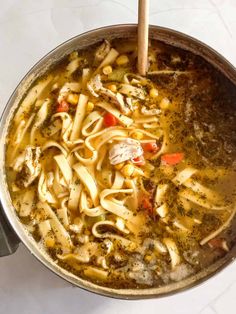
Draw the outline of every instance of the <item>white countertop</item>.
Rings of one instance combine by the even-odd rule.
[[[153,300],[135,301],[116,300],[95,295],[74,287],[61,279],[48,270],[39,262],[21,245],[14,255],[0,259],[0,313],[14,314],[18,313],[25,314],[60,314],[64,313],[91,314],[114,314],[118,313],[127,314],[155,313],[168,314],[236,314],[236,262],[216,276],[200,286],[183,293],[171,297]],[[50,50],[68,38],[88,30],[105,25],[121,23],[136,23],[137,0],[5,0],[1,0],[0,21],[0,111],[2,111],[10,95],[18,82],[34,63]],[[236,0],[150,0],[150,23],[173,28],[193,36],[208,44],[217,50],[236,66]]]

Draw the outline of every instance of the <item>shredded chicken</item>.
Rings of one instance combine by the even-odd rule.
[[[131,96],[135,98],[142,99],[140,100],[145,100],[146,96],[144,89],[133,86],[129,84],[121,84],[119,89],[120,93],[125,94],[123,95]]]
[[[40,173],[41,169],[41,166],[39,160],[41,154],[41,150],[40,147],[28,146],[27,146],[25,150],[21,155],[20,159],[16,160],[15,164],[12,168],[18,172],[18,184],[21,186],[27,187],[37,178]]]
[[[99,94],[98,93],[103,87],[101,80],[101,78],[100,74],[96,74],[98,75],[93,76],[87,84],[87,87],[91,94],[95,97],[99,97]]]
[[[160,109],[147,109],[147,108],[143,106],[141,109],[141,113],[146,116],[149,116],[158,115],[162,112],[161,111]]]
[[[97,97],[102,96],[106,98],[119,107],[122,112],[122,113],[127,114],[131,111],[130,110],[128,106],[124,101],[124,97],[119,93],[115,93],[108,89],[104,87],[103,87],[100,74],[98,74],[91,78],[87,85],[88,90],[90,91],[93,96]]]
[[[129,111],[133,111],[134,110],[133,105],[133,99],[129,97],[126,97],[126,104],[127,104],[129,109],[131,110]]]
[[[112,147],[109,153],[109,158],[111,165],[115,165],[128,160],[131,160],[140,156],[143,155],[143,150],[141,146],[140,142],[133,139],[127,138]]]
[[[111,47],[110,43],[107,40],[103,40],[105,41],[99,46],[95,52],[95,56],[94,63],[95,65],[99,65],[100,62],[106,57],[109,52],[111,48]]]

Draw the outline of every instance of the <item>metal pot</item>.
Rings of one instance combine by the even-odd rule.
[[[117,298],[130,299],[137,299],[158,297],[175,293],[192,287],[204,281],[228,265],[236,257],[236,244],[228,254],[207,268],[196,274],[188,278],[176,283],[172,283],[160,288],[138,289],[114,289],[100,286],[83,279],[79,278],[58,266],[51,258],[41,251],[34,240],[24,228],[16,214],[11,201],[6,181],[5,164],[5,141],[11,120],[17,107],[27,91],[37,78],[44,74],[51,66],[76,49],[82,49],[105,38],[109,39],[118,38],[128,38],[137,36],[137,25],[129,25],[120,25],[110,26],[94,30],[77,36],[69,40],[56,48],[37,63],[22,80],[13,93],[8,102],[1,118],[0,131],[0,162],[2,166],[0,170],[0,198],[1,202],[0,215],[0,256],[8,255],[15,252],[20,241],[24,243],[31,253],[41,261],[46,266],[56,274],[73,284],[83,289],[103,295]],[[150,26],[150,38],[190,51],[202,57],[220,71],[225,76],[236,85],[236,69],[219,54],[204,44],[184,34],[168,29],[155,26]]]

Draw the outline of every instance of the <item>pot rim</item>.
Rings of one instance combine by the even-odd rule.
[[[217,274],[235,259],[236,255],[236,246],[224,257],[200,272],[181,281],[157,288],[137,289],[118,289],[110,288],[95,284],[89,281],[76,276],[60,267],[53,261],[40,249],[38,245],[27,232],[16,214],[11,201],[6,181],[5,164],[5,141],[11,119],[20,100],[24,97],[24,93],[19,92],[23,85],[28,85],[27,89],[38,76],[32,76],[33,72],[39,68],[42,70],[41,66],[44,62],[52,57],[69,45],[74,45],[83,38],[91,38],[95,41],[99,37],[98,41],[102,39],[101,33],[109,34],[112,30],[115,38],[120,38],[116,34],[125,29],[125,32],[129,34],[127,38],[137,34],[137,24],[118,24],[103,27],[88,31],[73,37],[62,43],[48,53],[35,64],[26,74],[16,87],[9,99],[4,109],[0,119],[0,160],[4,166],[0,168],[0,183],[2,188],[0,190],[0,199],[5,213],[11,225],[18,236],[31,253],[49,269],[59,276],[71,283],[83,289],[100,295],[123,299],[137,299],[154,298],[166,296],[188,290],[196,286]],[[150,25],[150,37],[184,49],[200,55],[205,59],[212,64],[233,82],[236,84],[236,68],[227,60],[216,51],[200,41],[188,35],[168,28],[152,25]],[[198,47],[201,52],[192,51]],[[161,38],[154,38],[159,34]],[[79,49],[75,45],[73,49]],[[66,51],[64,55],[69,54]],[[47,69],[42,71],[46,73]]]

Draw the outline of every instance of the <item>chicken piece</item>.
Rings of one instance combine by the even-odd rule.
[[[95,97],[99,97],[99,94],[98,93],[103,87],[101,80],[101,78],[100,74],[96,74],[98,75],[93,76],[87,84],[87,87],[91,94]]]
[[[124,101],[124,97],[119,93],[115,93],[108,89],[104,87],[103,87],[100,74],[98,74],[95,76],[88,82],[87,87],[93,96],[97,97],[102,96],[110,101],[116,105],[122,112],[122,113],[126,114],[130,113],[130,109],[129,109],[127,104]]]
[[[141,113],[146,116],[149,116],[158,115],[162,112],[161,111],[160,109],[153,108],[155,109],[147,109],[147,108],[143,106],[141,109]]]
[[[131,160],[140,156],[143,155],[143,150],[141,146],[140,142],[133,139],[128,138],[114,145],[111,149],[109,153],[109,159],[111,164],[114,165],[121,163],[128,160]]]
[[[81,88],[80,83],[74,82],[66,82],[62,87],[59,92],[58,98],[57,100],[59,104],[66,99],[70,92],[73,92],[77,93],[79,92]]]
[[[111,48],[110,42],[106,41],[108,40],[103,40],[105,41],[99,46],[95,52],[94,65],[96,66],[100,64],[102,60],[106,57],[109,52]]]
[[[130,111],[134,111],[133,103],[133,99],[129,97],[126,97],[126,103]]]
[[[128,115],[130,112],[130,110],[128,106],[124,101],[124,100],[123,96],[119,93],[116,93],[116,94],[110,90],[105,88],[102,88],[101,93],[101,95],[108,99],[109,100],[113,103],[120,109],[123,114]]]
[[[18,159],[13,167],[13,169],[17,171],[18,172],[17,179],[17,184],[20,186],[27,187],[37,178],[40,173],[41,169],[41,164],[39,163],[39,159],[41,154],[41,150],[40,147],[28,146],[27,146],[24,152],[24,159],[23,156],[23,152],[20,156],[21,159]],[[21,165],[20,163],[21,160]]]

